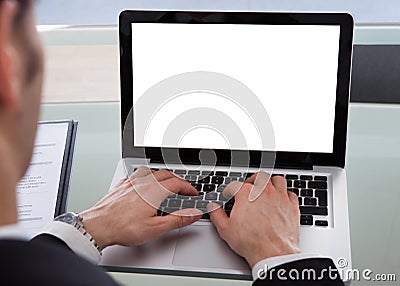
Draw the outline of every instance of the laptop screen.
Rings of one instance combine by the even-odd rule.
[[[334,131],[340,31],[340,25],[277,25],[147,23],[132,23],[132,67],[134,119],[134,147],[158,147],[271,151],[332,153]],[[135,104],[151,87],[166,79],[180,74],[197,71],[214,72],[233,78],[248,87],[257,97],[266,111],[273,128],[275,139],[275,150],[268,150],[260,146],[257,131],[252,127],[251,116],[240,108],[240,103],[230,101],[225,98],[211,92],[191,92],[163,103],[153,115],[150,123],[136,115]],[[164,135],[170,123],[185,111],[203,107],[219,110],[225,114],[236,124],[243,134],[246,142],[235,142],[235,146],[231,145],[220,131],[204,126],[198,125],[181,135],[179,140],[166,138]],[[243,94],[242,103],[249,99]],[[135,128],[147,124],[146,128]],[[226,130],[232,127],[226,125]]]

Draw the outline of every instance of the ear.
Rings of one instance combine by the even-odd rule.
[[[20,80],[18,77],[17,68],[20,64],[20,60],[15,46],[14,35],[15,32],[13,28],[14,20],[18,7],[15,1],[9,1],[0,1],[0,108],[5,108],[9,110],[15,110],[19,109],[21,100],[20,85]]]

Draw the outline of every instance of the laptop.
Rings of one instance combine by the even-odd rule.
[[[204,208],[209,201],[219,202],[229,216],[235,199],[223,197],[222,191],[231,181],[243,181],[259,170],[286,177],[289,189],[299,196],[301,219],[300,249],[305,253],[313,253],[332,258],[338,268],[344,272],[352,268],[351,258],[345,162],[350,76],[352,52],[353,20],[350,15],[342,13],[285,13],[154,11],[123,11],[120,15],[119,32],[120,42],[122,157],[116,168],[111,187],[143,165],[155,169],[167,169],[186,179],[200,192],[195,199],[172,194],[158,208],[158,215],[166,215],[171,212],[186,207]],[[104,250],[101,264],[111,271],[116,271],[251,280],[251,270],[243,258],[234,253],[218,235],[205,211],[203,218],[191,226],[172,231],[150,243],[139,247],[112,246]]]

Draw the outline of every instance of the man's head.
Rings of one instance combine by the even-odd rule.
[[[42,48],[35,25],[34,10],[34,0],[0,0],[0,157],[2,161],[8,159],[9,164],[7,167],[14,168],[13,172],[18,172],[19,177],[23,175],[30,161],[36,130],[39,109],[43,75],[43,55]]]

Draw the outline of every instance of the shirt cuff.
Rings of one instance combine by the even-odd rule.
[[[91,241],[87,238],[78,230],[73,226],[62,222],[54,221],[49,223],[45,228],[40,234],[48,234],[56,237],[65,242],[72,251],[84,258],[95,264],[98,264],[101,258],[101,253],[97,249]]]
[[[260,273],[265,272],[268,270],[280,265],[300,260],[311,258],[319,258],[322,256],[318,254],[306,254],[301,253],[299,254],[293,254],[273,257],[266,259],[262,260],[256,264],[255,265],[252,270],[252,273],[253,281],[257,280],[260,276]]]
[[[29,239],[28,235],[24,232],[23,228],[18,224],[11,224],[13,225],[8,225],[0,227],[0,239],[11,239],[24,240],[28,241]]]

